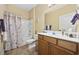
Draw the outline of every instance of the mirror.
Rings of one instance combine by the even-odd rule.
[[[73,18],[73,16],[77,13],[75,12],[68,12],[70,13],[65,13],[65,14],[58,16],[60,15],[54,14],[50,15],[50,13],[46,14],[45,15],[45,26],[50,25],[51,25],[52,30],[56,31],[60,31],[58,30],[62,31],[65,30],[63,31],[76,32],[77,30],[77,24],[76,22],[73,26],[71,22],[71,21]],[[52,17],[52,15],[53,15],[53,16]],[[55,19],[55,20],[54,21],[54,19]]]
[[[72,25],[71,21],[73,18],[73,16],[77,13],[73,12],[72,12],[59,16],[59,30],[64,31],[62,30],[72,32],[76,32],[77,29],[76,28],[77,24],[75,23],[76,24]]]
[[[59,9],[55,9],[55,8],[51,9],[52,10],[46,13],[45,13],[45,26],[47,26],[47,25],[51,25],[51,29],[52,31],[60,31],[61,30],[61,31],[64,30],[64,31],[75,32],[78,31],[78,21],[75,23],[75,25],[72,25],[71,21],[73,17],[76,13],[75,9],[76,9],[76,5],[73,4],[73,5],[64,5],[64,6],[62,5]],[[57,6],[55,6],[57,8],[59,7],[59,4],[58,7]],[[54,10],[53,10],[54,9]]]

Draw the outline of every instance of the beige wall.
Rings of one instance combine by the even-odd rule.
[[[29,19],[29,12],[27,10],[19,8],[12,4],[8,4],[6,8],[7,11],[12,12],[17,15],[20,16],[21,16],[26,19]]]
[[[0,18],[4,17],[3,16],[4,11],[5,9],[5,5],[0,4]]]
[[[35,8],[33,8],[33,9],[29,11],[29,18],[32,22],[32,31],[34,37],[35,31]]]
[[[35,18],[36,22],[35,23],[36,26],[35,27],[36,32],[42,32],[40,31],[44,30],[44,21],[45,23],[44,18],[44,13],[46,9],[47,11],[48,7],[46,4],[40,4],[42,5],[38,5],[35,9]]]
[[[45,21],[46,19],[46,24],[48,25],[52,25],[52,30],[59,30],[59,18],[58,20],[59,16],[60,16],[64,14],[69,13],[73,11],[75,11],[76,7],[76,5],[67,5],[63,7],[54,11],[52,11],[46,14]]]
[[[4,11],[6,11],[6,10],[15,14],[19,16],[21,16],[26,19],[29,19],[29,12],[27,10],[19,8],[12,4],[6,5],[8,4],[2,5],[0,3],[0,16],[3,16]]]
[[[34,29],[35,33],[40,32],[44,29],[44,17],[43,12],[47,9],[47,5],[38,5],[30,11],[30,17],[33,21],[34,27],[35,25]],[[39,21],[36,20],[40,19],[39,20]],[[34,10],[34,11],[33,12],[33,10]]]

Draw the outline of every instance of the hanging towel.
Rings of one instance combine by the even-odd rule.
[[[5,28],[4,21],[3,19],[0,19],[0,30],[4,32],[5,32]]]
[[[75,15],[71,21],[72,25],[74,25],[79,18],[79,14],[75,14]]]

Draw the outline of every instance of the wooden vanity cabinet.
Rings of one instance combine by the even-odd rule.
[[[73,55],[77,54],[75,55],[79,54],[79,44],[77,43],[67,41],[58,39],[52,37],[46,36],[38,35],[38,54],[41,55]]]
[[[38,39],[39,37],[38,42],[38,54],[41,55],[48,55],[49,54],[48,51],[48,42],[45,40],[41,38],[43,38],[40,34],[39,36]]]

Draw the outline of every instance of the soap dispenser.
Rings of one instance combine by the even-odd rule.
[[[50,24],[49,26],[49,30],[51,30],[52,26]]]

